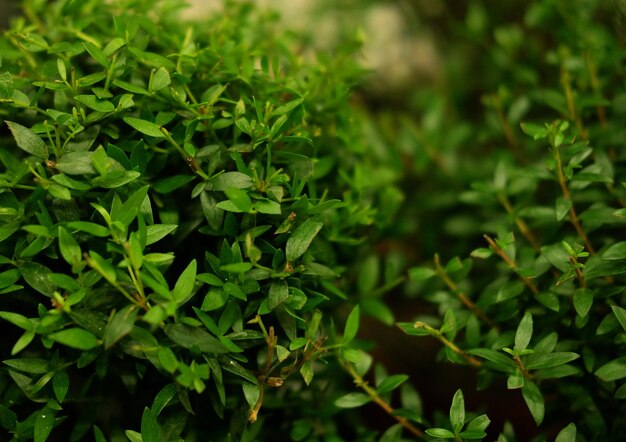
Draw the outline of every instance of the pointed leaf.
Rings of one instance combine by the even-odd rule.
[[[123,120],[125,122],[139,132],[145,135],[152,136],[150,137],[164,138],[164,136],[160,129],[160,126],[152,122],[132,117],[124,117]]]
[[[356,305],[351,312],[347,319],[344,331],[344,338],[343,340],[344,344],[348,344],[350,342],[355,338],[359,328],[360,314],[360,309],[359,305]]]
[[[48,149],[46,143],[32,130],[17,123],[9,121],[5,121],[11,131],[16,142],[19,147],[30,154],[42,160],[48,159]]]
[[[462,391],[459,388],[456,392],[453,398],[449,413],[451,423],[455,433],[459,433],[464,424],[465,418],[465,412],[464,399]]]
[[[293,231],[286,244],[286,257],[288,261],[294,261],[305,253],[314,239],[317,235],[323,226],[323,222],[315,218],[308,218]]]
[[[518,326],[515,337],[515,348],[518,352],[526,349],[531,339],[533,331],[533,321],[532,316],[530,312],[526,312],[523,317]]]
[[[539,389],[532,381],[527,380],[522,388],[523,397],[531,414],[537,425],[540,425],[543,420],[545,412],[545,408],[544,399]]]

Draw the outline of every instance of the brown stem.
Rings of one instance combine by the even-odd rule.
[[[589,253],[593,255],[595,251],[579,221],[577,213],[572,202],[570,209],[569,208],[570,221],[574,227],[579,237],[580,237]],[[563,196],[565,200],[571,201],[571,195],[567,186],[567,180],[564,174],[562,166],[562,161],[558,147],[554,147],[554,154],[557,164],[557,178],[562,191]]]
[[[368,383],[359,375],[351,364],[343,362],[342,364],[344,368],[350,375],[353,379],[354,383],[364,391],[371,399],[374,402],[388,414],[392,417],[404,428],[415,436],[420,438],[424,437],[424,432],[412,424],[409,420],[404,417],[395,415],[395,410],[386,402],[381,398],[376,390],[368,385]]]
[[[456,293],[463,304],[473,313],[486,324],[491,327],[494,327],[494,322],[464,293],[460,291],[457,285],[447,274],[441,264],[439,255],[435,254],[434,258],[435,268],[437,274],[453,293]]]
[[[529,278],[519,274],[517,271],[517,265],[515,261],[509,257],[507,253],[489,236],[485,234],[484,237],[490,247],[497,255],[501,257],[506,264],[515,272],[522,281],[535,295],[539,293],[539,290]]]
[[[501,101],[499,97],[495,93],[491,95],[491,101],[493,105],[502,128],[508,143],[513,153],[518,160],[523,163],[527,163],[528,161],[525,155],[520,151],[518,143],[516,139],[512,128],[508,120],[505,115],[503,110]]]
[[[591,86],[594,91],[597,97],[601,97],[600,83],[598,77],[597,72],[597,68],[594,62],[591,57],[590,51],[585,51],[584,56],[588,73],[589,75]],[[596,106],[596,111],[600,124],[603,129],[607,127],[606,113],[604,107],[600,105]]]
[[[579,284],[581,288],[585,288],[586,287],[586,283],[581,269],[578,264],[577,259],[570,255],[569,259],[570,263],[574,268]]]

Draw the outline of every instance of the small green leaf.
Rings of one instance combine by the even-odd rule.
[[[405,375],[393,375],[386,378],[378,385],[377,390],[379,394],[383,394],[393,390],[397,388],[409,379],[409,376]]]
[[[158,353],[158,357],[159,361],[164,369],[169,373],[174,373],[177,368],[179,363],[174,352],[168,347],[159,347]]]
[[[160,129],[160,126],[152,122],[133,117],[124,117],[123,120],[125,122],[139,132],[143,134],[148,136],[160,138],[164,138],[164,136]]]
[[[217,207],[227,211],[238,213],[246,213],[251,211],[253,207],[252,202],[246,191],[240,189],[234,188],[230,188],[224,191],[229,199],[221,202],[216,205]]]
[[[138,312],[138,309],[133,305],[129,305],[115,313],[105,328],[103,338],[105,349],[109,349],[124,337],[129,334],[132,330],[136,320]]]
[[[626,260],[626,241],[622,242],[618,242],[612,245],[608,248],[602,254],[602,260]]]
[[[536,385],[531,380],[526,380],[522,389],[522,393],[523,397],[532,416],[536,424],[540,425],[543,420],[545,412],[545,408],[544,399],[540,391]]]
[[[74,96],[75,100],[93,110],[106,113],[115,111],[115,106],[110,101],[101,99],[94,95],[78,95]]]
[[[353,340],[356,336],[359,328],[360,316],[360,309],[359,305],[356,305],[351,312],[348,317],[346,323],[344,331],[343,340],[344,344],[347,344]]]
[[[179,277],[172,292],[172,299],[180,305],[186,301],[192,293],[194,286],[197,270],[197,262],[194,258],[188,265]]]
[[[46,406],[41,409],[37,414],[35,418],[34,431],[34,442],[45,442],[48,438],[54,427],[55,417],[54,411]]]
[[[626,309],[623,308],[615,305],[614,305],[610,307],[612,308],[613,313],[622,327],[625,332],[626,330]]]
[[[229,273],[244,273],[252,269],[253,264],[249,262],[242,262],[236,263],[227,264],[220,266],[220,270]]]
[[[146,245],[150,245],[157,242],[169,234],[175,231],[179,226],[175,224],[154,224],[146,227]]]
[[[157,422],[156,415],[146,406],[142,415],[141,424],[141,434],[142,442],[160,442],[160,430],[159,426]]]
[[[314,372],[313,370],[311,361],[308,361],[304,362],[300,370],[300,374],[301,374],[307,386],[310,385],[311,382],[314,376]]]
[[[254,202],[254,209],[260,213],[268,214],[273,215],[279,215],[282,213],[280,204],[274,201],[267,199],[261,199]]]
[[[203,353],[228,353],[229,351],[220,341],[201,329],[180,324],[170,324],[164,327],[165,334],[177,344],[185,348],[194,349]]]
[[[241,189],[241,190],[250,188],[254,184],[251,177],[241,172],[224,172],[210,179],[212,184],[211,190],[216,191],[225,191],[232,188]]]
[[[48,148],[46,144],[33,130],[14,122],[6,121],[6,123],[11,131],[16,142],[19,147],[28,153],[42,160],[48,159]]]
[[[50,269],[37,262],[31,261],[26,261],[18,263],[18,268],[23,278],[27,284],[37,291],[46,296],[51,297],[56,287],[49,280],[48,276],[52,273]]]
[[[297,259],[305,253],[323,226],[323,222],[315,218],[308,218],[295,229],[287,241],[286,248],[286,257],[288,261],[293,261]]]
[[[571,423],[568,425],[559,432],[554,442],[576,442],[576,438],[577,430],[575,423]]]
[[[401,424],[396,424],[387,429],[382,435],[378,442],[400,442],[402,433],[402,428],[403,428]]]
[[[30,319],[22,315],[17,313],[4,311],[0,311],[0,318],[5,320],[11,323],[24,330],[30,331],[34,327]]]
[[[528,355],[526,365],[525,363],[526,368],[530,370],[550,368],[565,364],[579,358],[581,356],[576,353],[570,352],[554,352],[556,353],[542,354],[532,354]]]
[[[531,123],[521,122],[520,125],[523,132],[528,135],[534,138],[535,140],[540,139],[547,137],[550,132],[548,128],[544,126]]]
[[[112,221],[118,221],[125,226],[129,226],[134,219],[136,218],[147,195],[150,186],[144,186],[132,194],[128,199],[114,215],[112,210]]]
[[[270,287],[268,295],[268,306],[270,310],[272,310],[287,300],[289,296],[289,291],[287,283],[283,280],[275,280]]]
[[[98,338],[88,331],[80,328],[68,328],[51,334],[47,336],[54,341],[66,346],[80,350],[89,350],[99,346]]]
[[[474,430],[483,432],[488,427],[491,422],[489,418],[486,414],[482,414],[473,419],[467,424],[466,429],[468,431]]]
[[[454,433],[446,429],[440,428],[430,428],[426,430],[426,434],[433,437],[441,439],[454,439],[455,437]]]
[[[335,405],[340,408],[355,408],[360,407],[371,401],[371,398],[367,394],[354,392],[355,393],[349,393],[339,398],[335,401]]]
[[[459,388],[456,392],[453,398],[449,413],[451,423],[455,433],[459,433],[463,426],[465,421],[465,410],[464,399],[462,391]]]
[[[483,431],[477,430],[467,430],[459,433],[459,437],[463,440],[481,440],[485,438],[487,434]]]
[[[63,227],[59,227],[58,231],[59,239],[59,249],[63,257],[70,265],[74,266],[80,263],[82,259],[82,254],[80,246],[70,233],[67,232]]]
[[[64,369],[56,372],[52,380],[53,385],[53,389],[56,398],[59,403],[63,402],[69,390],[70,381],[68,373]]]
[[[412,267],[408,272],[411,279],[418,282],[426,280],[437,274],[436,273],[435,270],[427,267]]]
[[[108,68],[110,63],[109,62],[106,54],[99,48],[91,42],[84,42],[83,45],[87,51],[93,58],[95,60],[104,67]]]
[[[609,382],[621,379],[626,377],[626,356],[622,356],[607,363],[601,367],[597,371],[596,369],[595,375],[605,382]]]
[[[171,84],[171,80],[170,75],[168,71],[165,67],[160,67],[155,73],[152,80],[151,89],[154,92],[158,91],[166,87]]]
[[[50,366],[49,361],[45,359],[29,358],[22,358],[20,359],[9,359],[1,361],[6,365],[16,370],[28,373],[37,374],[43,374],[49,371]]]
[[[583,317],[587,316],[591,307],[593,303],[594,296],[594,292],[592,290],[585,288],[578,288],[573,295],[573,304],[576,311],[579,316]]]
[[[526,349],[531,339],[533,332],[533,321],[532,316],[530,312],[526,312],[523,317],[518,326],[515,337],[515,350],[522,351]]]

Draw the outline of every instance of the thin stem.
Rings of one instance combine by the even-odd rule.
[[[569,118],[574,121],[581,137],[586,140],[588,137],[588,133],[582,122],[582,121],[576,110],[575,100],[571,86],[571,79],[569,73],[565,67],[561,67],[561,82],[563,86],[566,98],[568,109],[569,114]]]
[[[574,227],[578,235],[584,243],[586,248],[591,255],[596,253],[579,221],[577,213],[572,202],[569,211],[570,217],[570,221]],[[563,197],[566,200],[571,201],[571,195],[567,186],[567,180],[563,172],[562,161],[558,147],[554,147],[554,154],[557,164],[557,178],[562,191]]]
[[[404,417],[395,415],[395,410],[385,400],[381,398],[376,390],[368,385],[368,383],[357,373],[352,364],[347,363],[342,361],[342,365],[344,368],[350,375],[353,379],[354,383],[366,393],[371,399],[375,403],[398,422],[404,428],[415,436],[420,438],[424,437],[424,432],[412,424],[409,420]]]
[[[459,289],[457,285],[449,276],[445,271],[441,264],[439,254],[434,255],[435,270],[440,279],[445,283],[452,292],[457,294],[462,303],[473,313],[480,319],[490,327],[494,327],[494,322],[464,293]]]
[[[437,339],[444,345],[466,361],[470,365],[476,368],[480,368],[482,366],[482,362],[468,354],[457,346],[451,341],[446,338],[441,331],[434,328],[425,323],[419,321],[414,323],[413,327],[425,329],[429,334]]]
[[[517,271],[518,267],[516,262],[511,258],[508,255],[491,237],[485,234],[484,237],[490,247],[496,254],[502,258],[504,262],[508,265],[510,269],[514,271],[522,281],[535,295],[539,293],[539,290],[529,278],[519,274]]]

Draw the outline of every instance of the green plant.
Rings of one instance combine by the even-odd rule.
[[[229,3],[226,14],[203,23],[184,24],[175,18],[181,2],[115,1],[54,1],[24,1],[24,17],[16,20],[0,42],[2,57],[0,88],[2,131],[1,219],[0,237],[3,343],[1,426],[17,440],[58,438],[129,440],[252,440],[265,425],[265,440],[277,440],[276,433],[291,433],[300,439],[312,431],[316,413],[335,414],[337,407],[315,401],[338,375],[322,365],[331,364],[357,332],[359,312],[351,316],[342,338],[333,325],[334,305],[347,299],[341,277],[376,217],[377,192],[354,183],[350,175],[358,172],[362,148],[353,143],[346,97],[359,71],[348,54],[311,61],[295,52],[297,38],[272,30],[273,14],[255,12],[250,5]],[[319,370],[329,374],[317,388],[312,381]]]
[[[20,17],[0,40],[0,274],[1,308],[0,427],[15,440],[167,441],[172,440],[293,441],[511,440],[611,440],[624,434],[626,303],[624,298],[626,247],[622,237],[626,200],[623,178],[623,37],[607,23],[614,9],[599,1],[502,2],[496,6],[479,0],[421,19],[433,35],[445,30],[448,42],[437,83],[399,96],[369,97],[366,77],[355,61],[359,43],[347,25],[337,33],[337,47],[313,55],[304,49],[313,36],[284,30],[273,14],[240,2],[226,2],[222,13],[193,24],[178,20],[179,1],[26,0]],[[417,393],[423,372],[388,373],[403,354],[422,354],[419,338],[397,347],[403,334],[432,337],[442,346],[437,358],[420,361],[426,367],[449,361],[466,369],[493,401],[475,399],[472,386],[453,378],[431,379],[445,411],[431,408],[432,399]],[[494,399],[508,388],[523,406],[497,411]],[[373,337],[371,317],[386,327],[388,337]],[[393,304],[403,292],[415,311],[404,311]],[[382,425],[369,423],[374,409],[385,415]],[[345,2],[346,11],[361,4]]]

